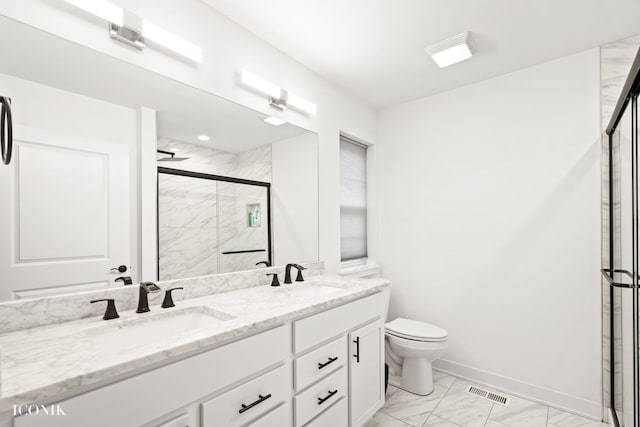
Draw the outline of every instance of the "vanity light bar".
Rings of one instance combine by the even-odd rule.
[[[100,18],[122,27],[124,13],[123,9],[105,0],[65,0],[66,2],[84,10]]]
[[[203,58],[203,53],[201,48],[173,34],[146,20],[142,20],[142,36],[166,48],[182,55],[194,61],[201,63]]]
[[[139,38],[140,34],[144,38],[197,62],[202,62],[203,56],[203,52],[201,48],[177,36],[146,20],[139,18],[127,11],[105,0],[65,0],[66,2],[86,11],[117,26],[116,33],[123,26],[127,30]],[[116,37],[119,41],[124,41],[140,49],[144,49],[144,40],[141,40],[136,43]],[[129,18],[137,24],[130,27]],[[127,23],[125,23],[125,13],[128,17]],[[139,26],[143,28],[134,28]]]
[[[316,113],[317,109],[316,105],[308,101],[301,97],[289,92],[288,95],[286,105],[313,115],[317,114]]]
[[[306,113],[315,115],[317,111],[316,105],[299,96],[284,90],[278,86],[250,72],[243,70],[241,74],[241,83],[254,89],[259,92],[269,96],[271,105],[275,108],[282,110],[287,106]]]
[[[245,70],[242,71],[241,79],[242,83],[262,93],[278,99],[282,97],[282,89],[276,85],[269,82]]]

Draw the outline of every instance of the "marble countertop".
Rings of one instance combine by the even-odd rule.
[[[136,314],[133,310],[121,312],[119,319],[105,321],[100,317],[83,319],[0,334],[0,413],[10,409],[15,405],[44,401],[53,403],[59,395],[67,396],[75,390],[81,391],[88,386],[164,364],[270,328],[288,321],[315,313],[377,292],[390,286],[390,282],[383,279],[361,279],[329,275],[318,275],[304,282],[278,287],[263,286],[225,292],[179,301],[174,308],[162,309],[155,304],[150,313]],[[179,315],[187,310],[215,315],[224,320],[186,332],[168,335],[165,328],[153,328],[153,320]],[[117,344],[117,329],[145,317],[151,327],[148,332],[153,338],[134,343]],[[109,331],[101,336],[106,327]]]

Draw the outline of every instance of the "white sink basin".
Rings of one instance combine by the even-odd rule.
[[[113,346],[124,351],[128,348],[135,348],[153,345],[158,346],[175,342],[181,339],[196,335],[204,330],[214,327],[235,317],[207,307],[188,307],[183,309],[175,309],[156,313],[142,314],[135,318],[109,321],[113,323],[104,324],[84,331],[84,338],[100,346],[109,347]]]

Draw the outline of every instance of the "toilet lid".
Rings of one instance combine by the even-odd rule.
[[[448,335],[447,331],[439,327],[423,322],[401,318],[398,318],[385,324],[386,331],[393,335],[421,341],[438,340],[438,341],[446,339]]]

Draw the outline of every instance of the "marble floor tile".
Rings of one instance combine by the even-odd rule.
[[[490,414],[489,419],[500,423],[509,427],[546,427],[548,409],[547,407],[530,401],[510,396],[511,400],[509,407],[505,407],[495,404],[494,405]]]
[[[458,425],[438,417],[434,415],[431,415],[427,420],[427,422],[422,426],[425,427],[459,427]]]
[[[433,370],[433,378],[434,384],[437,384],[447,388],[448,389],[452,386],[456,379],[456,378],[447,374],[437,371]]]
[[[390,396],[394,394],[398,389],[398,388],[390,384],[388,384],[387,390],[386,392],[385,399],[388,400]]]
[[[490,419],[486,421],[485,427],[506,427],[505,425],[496,421]]]
[[[371,420],[364,427],[408,427],[408,425],[403,422],[381,412],[377,412]]]
[[[447,392],[446,388],[435,384],[434,390],[430,395],[426,396],[416,395],[403,390],[399,389],[387,400],[381,411],[412,426],[422,426],[432,412]]]
[[[470,383],[457,379],[433,412],[434,415],[464,427],[484,427],[493,406],[492,402],[468,394],[464,391]]]
[[[607,427],[607,424],[592,420],[576,415],[553,408],[549,408],[548,425],[550,427]]]

